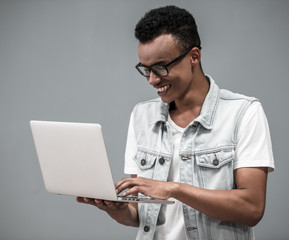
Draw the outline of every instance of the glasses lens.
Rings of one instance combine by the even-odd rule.
[[[151,67],[152,71],[157,75],[161,77],[167,76],[168,74],[168,72],[165,66],[161,65],[155,65]]]
[[[168,75],[168,72],[166,67],[162,65],[154,65],[150,67],[144,66],[139,64],[139,65],[136,66],[137,69],[143,76],[148,77],[150,76],[150,71],[152,71],[158,76],[163,77]]]
[[[150,76],[150,71],[146,66],[138,65],[136,67],[138,70],[142,75],[147,77]]]

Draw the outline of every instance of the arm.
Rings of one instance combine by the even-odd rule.
[[[76,197],[78,202],[92,205],[104,211],[111,217],[118,222],[124,225],[138,227],[139,225],[138,212],[138,208],[136,203],[130,203],[116,202],[104,200],[87,198],[80,197]],[[136,175],[131,175],[131,177],[136,177]]]
[[[242,168],[235,170],[236,189],[223,191],[217,190],[206,190],[183,184],[174,187],[175,190],[172,191],[172,196],[205,214],[223,221],[231,221],[241,223],[250,226],[256,225],[262,218],[265,208],[267,174],[267,168]]]
[[[191,185],[173,182],[162,182],[145,178],[123,179],[116,185],[117,191],[119,192],[128,187],[130,189],[123,195],[135,194],[133,193],[140,192],[148,196],[165,199],[171,197],[172,197],[207,215],[223,221],[232,221],[244,224],[250,226],[256,225],[261,219],[263,215],[265,207],[267,172],[267,168],[242,168],[235,170],[235,175],[236,189],[230,190],[212,190],[202,189]]]

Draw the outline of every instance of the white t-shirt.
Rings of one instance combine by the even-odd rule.
[[[260,102],[253,102],[246,112],[240,126],[237,138],[236,156],[234,161],[234,169],[245,167],[267,167],[270,172],[274,170],[274,162],[268,122]],[[173,239],[184,240],[186,239],[182,207],[182,203],[176,200],[176,203],[172,205],[163,205],[160,213],[159,220],[166,219],[166,223],[157,226],[154,239]],[[180,163],[179,148],[182,135],[185,129],[178,126],[169,117],[168,122],[171,126],[173,138],[173,158],[169,172],[168,181],[180,182]],[[133,158],[137,151],[137,145],[135,139],[133,124],[133,115],[131,115],[128,133],[126,150],[125,155],[125,163],[124,172],[127,174],[138,174],[138,167]]]

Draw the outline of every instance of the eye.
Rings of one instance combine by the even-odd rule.
[[[152,67],[154,70],[161,71],[165,70],[165,67],[162,65],[155,65]]]
[[[153,71],[159,75],[160,76],[166,76],[167,74],[167,70],[165,66],[161,65],[155,65],[151,67]]]

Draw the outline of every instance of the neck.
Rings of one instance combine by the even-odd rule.
[[[209,90],[209,81],[205,75],[203,74],[202,74],[194,79],[197,79],[193,81],[192,85],[190,89],[189,88],[187,94],[181,99],[176,99],[171,105],[171,110],[173,110],[179,112],[188,111],[188,110],[192,111],[196,114],[199,110],[199,113]]]
[[[199,80],[193,83],[194,87],[190,89],[186,95],[183,99],[178,99],[171,103],[169,112],[170,114],[171,119],[179,126],[184,128],[200,115],[202,107],[209,89],[209,82],[207,78],[203,75]]]

